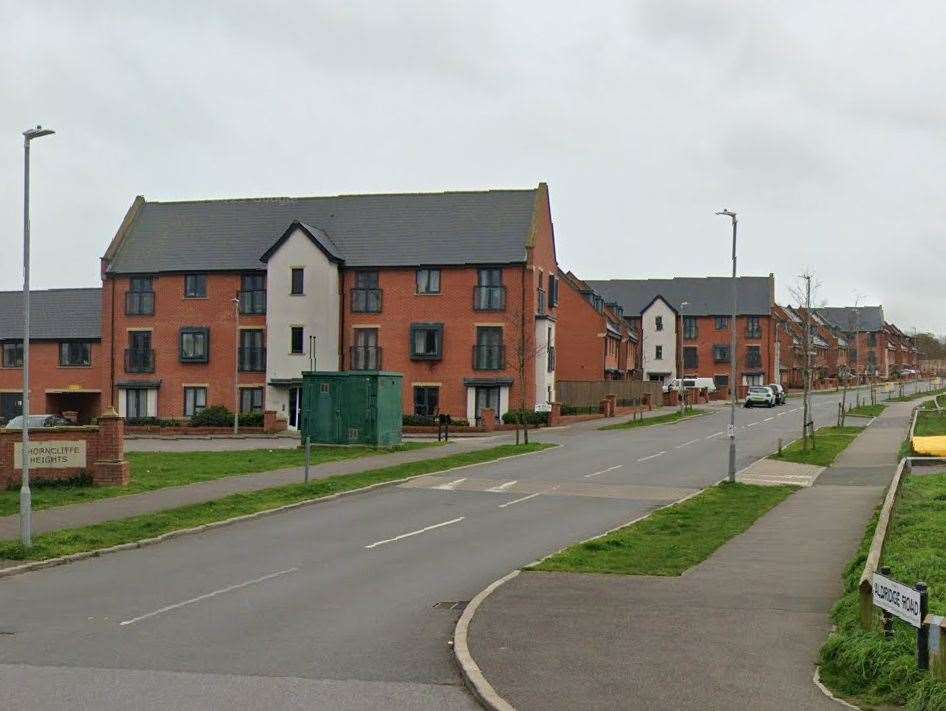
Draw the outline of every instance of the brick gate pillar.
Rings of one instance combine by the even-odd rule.
[[[113,485],[127,486],[130,480],[130,467],[128,461],[124,457],[124,421],[112,407],[99,417],[99,436],[98,459],[93,466],[93,484],[98,485]]]

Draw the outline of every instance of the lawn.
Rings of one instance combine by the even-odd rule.
[[[316,499],[378,483],[402,480],[413,476],[432,473],[461,466],[488,462],[506,457],[534,452],[554,446],[542,443],[531,443],[527,445],[505,445],[408,463],[351,474],[313,480],[307,485],[302,483],[227,496],[218,500],[79,528],[56,531],[36,536],[30,549],[24,549],[18,541],[0,541],[0,559],[15,560],[40,560],[104,548],[157,536],[168,532],[280,507],[285,505]]]
[[[691,408],[687,409],[682,416],[679,411],[663,415],[635,420],[630,420],[626,422],[610,425],[598,428],[599,431],[603,431],[631,429],[671,423],[707,414],[706,410]]]
[[[745,531],[760,517],[791,494],[796,488],[787,486],[761,486],[721,483],[686,501],[657,511],[647,518],[594,540],[572,546],[533,566],[529,570],[568,572],[676,576],[704,560],[732,537]]]
[[[934,681],[928,674],[917,672],[915,663],[916,637],[915,629],[895,619],[893,640],[885,640],[879,630],[863,631],[859,623],[857,588],[876,523],[876,516],[867,531],[859,551],[845,573],[845,594],[831,612],[836,628],[821,650],[822,680],[838,693],[866,704],[903,704],[913,711],[946,711],[946,683]],[[908,476],[904,481],[884,550],[883,564],[890,566],[893,577],[907,584],[922,580],[929,584],[929,604],[931,614],[946,614],[946,507],[946,473],[926,476]]]
[[[886,407],[886,404],[877,404],[873,405],[865,404],[850,409],[846,415],[866,417],[877,417],[883,412]]]
[[[294,449],[264,449],[217,452],[135,452],[126,454],[131,466],[131,483],[126,487],[98,487],[72,482],[64,484],[32,484],[33,509],[43,509],[112,497],[139,493],[167,487],[184,485],[231,476],[304,466],[304,449]],[[405,443],[389,449],[379,449],[362,446],[319,446],[312,449],[312,463],[316,465],[334,461],[363,457],[430,446],[428,443]],[[19,490],[0,491],[0,516],[16,513],[19,507]]]
[[[934,395],[938,395],[946,393],[946,388],[941,388],[930,391],[923,391],[899,397],[893,397],[889,398],[889,402],[906,402]],[[895,390],[892,392],[896,392],[896,388]]]
[[[946,435],[946,411],[940,411],[936,413],[921,411],[918,416],[914,432],[914,436],[937,436]]]
[[[826,467],[830,465],[864,428],[860,427],[846,426],[844,427],[831,427],[821,428],[815,431],[815,446],[804,449],[801,440],[796,441],[783,449],[781,455],[775,454],[770,455],[769,459]]]

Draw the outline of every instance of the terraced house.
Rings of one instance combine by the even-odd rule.
[[[162,202],[136,198],[102,259],[102,345],[107,365],[103,378],[105,396],[125,417],[189,417],[210,403],[250,412],[272,409],[294,428],[299,419],[302,370],[383,370],[404,373],[404,412],[424,415],[443,413],[475,420],[486,407],[500,414],[511,408],[545,406],[555,397],[555,337],[559,282],[547,185],[528,190]]]

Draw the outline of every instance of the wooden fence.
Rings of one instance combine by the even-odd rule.
[[[601,400],[611,394],[615,395],[619,406],[640,404],[645,395],[649,395],[651,403],[658,405],[662,402],[662,384],[657,382],[629,380],[618,380],[614,381],[556,381],[556,392],[558,401],[565,405],[576,407],[597,407]]]

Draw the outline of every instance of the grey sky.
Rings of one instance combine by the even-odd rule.
[[[0,0],[0,162],[4,173],[0,202],[4,262],[0,290],[21,287],[22,129],[39,122],[58,131],[33,145],[34,285],[40,288],[97,284],[99,258],[134,196],[168,199],[519,187],[550,184],[560,263],[585,278],[727,274],[729,227],[713,210],[727,207],[740,211],[740,274],[777,274],[778,299],[786,299],[795,274],[810,268],[822,284],[818,298],[829,303],[884,303],[888,318],[904,328],[946,332],[942,295],[946,174],[946,49],[941,42],[946,13],[943,3],[786,2],[472,3],[183,3],[34,3]]]

